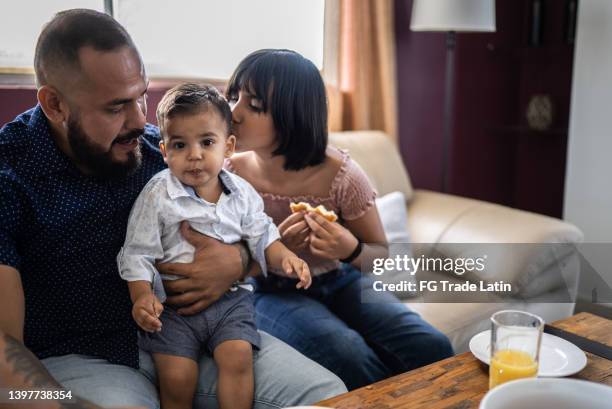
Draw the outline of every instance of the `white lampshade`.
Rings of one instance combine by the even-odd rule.
[[[414,0],[413,5],[410,29],[414,31],[446,31],[469,32],[473,31],[488,32],[495,31],[496,27],[495,22],[495,0]]]

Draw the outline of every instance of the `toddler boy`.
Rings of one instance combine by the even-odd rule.
[[[131,211],[125,243],[117,258],[121,277],[127,280],[133,305],[132,315],[139,326],[139,347],[153,355],[159,379],[161,405],[164,409],[191,408],[198,377],[198,360],[202,348],[213,355],[218,368],[218,396],[220,408],[228,409],[251,408],[254,388],[252,361],[252,347],[258,348],[260,340],[255,325],[252,292],[238,284],[201,313],[190,316],[180,316],[173,307],[162,305],[166,297],[162,281],[181,278],[173,276],[161,277],[155,268],[155,262],[192,262],[194,249],[180,234],[180,223],[185,220],[197,231],[227,243],[245,240],[251,253],[266,275],[268,265],[300,280],[297,288],[307,288],[312,282],[307,264],[282,244],[276,226],[264,212],[261,198],[251,185],[243,179],[222,169],[224,160],[234,154],[235,138],[231,133],[231,111],[227,102],[214,87],[184,83],[169,90],[158,105],[157,117],[161,135],[160,148],[168,168],[153,177],[140,194]]]

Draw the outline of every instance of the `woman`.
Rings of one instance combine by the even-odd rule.
[[[387,256],[385,237],[374,201],[375,193],[362,169],[350,159],[348,153],[327,145],[327,110],[324,83],[315,65],[297,53],[289,50],[260,50],[249,55],[239,64],[228,84],[226,95],[231,105],[238,152],[226,164],[227,168],[248,180],[263,197],[266,212],[279,227],[284,244],[308,262],[313,276],[313,285],[306,291],[296,292],[294,280],[271,275],[256,279],[257,326],[284,341],[338,375],[350,390],[453,355],[447,338],[402,304],[392,294],[374,293],[371,277],[358,271],[363,260]],[[338,222],[331,222],[313,212],[290,212],[289,203],[305,201],[314,206],[321,204],[338,214]],[[378,302],[361,303],[361,296],[367,292],[367,298]]]

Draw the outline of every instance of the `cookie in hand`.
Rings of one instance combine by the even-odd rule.
[[[334,223],[338,218],[334,211],[328,210],[322,205],[316,207],[312,207],[309,203],[305,202],[300,202],[298,203],[290,203],[290,208],[293,214],[294,213],[301,211],[314,212],[319,214],[329,221]]]

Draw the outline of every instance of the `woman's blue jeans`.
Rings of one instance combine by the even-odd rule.
[[[349,390],[354,389],[421,366],[452,356],[453,350],[447,337],[426,322],[389,293],[375,292],[372,286],[373,280],[347,264],[340,269],[315,278],[309,290],[295,290],[296,280],[271,275],[266,279],[261,278],[257,280],[255,296],[257,327],[280,339],[336,374],[343,380]],[[369,299],[368,303],[361,303],[362,294]]]

